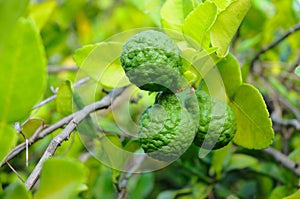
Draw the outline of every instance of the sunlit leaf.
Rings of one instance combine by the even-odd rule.
[[[32,197],[31,193],[26,189],[23,183],[19,183],[17,182],[12,184],[11,184],[4,190],[3,197],[2,199],[31,199]]]
[[[300,198],[300,190],[299,188],[296,192],[288,196],[283,198],[284,199],[296,199]]]
[[[31,4],[29,13],[30,12],[29,16],[33,18],[36,24],[39,29],[42,29],[43,27],[50,17],[53,11],[56,6],[56,1],[54,0],[48,0],[50,1],[46,1],[39,3]]]
[[[34,118],[33,119],[29,119],[26,123],[22,125],[22,132],[25,136],[26,138],[30,138],[37,130],[39,128],[43,125],[43,120]]]
[[[274,189],[269,197],[269,199],[281,199],[290,194],[290,191],[291,193],[290,187],[284,185],[280,185],[282,186],[279,186]]]
[[[217,5],[218,9],[218,10],[222,11],[227,8],[230,4],[231,3],[234,1],[237,1],[235,0],[210,0],[213,2]]]
[[[183,25],[183,31],[185,35],[189,36],[196,41],[201,45],[202,45],[203,40],[208,33],[210,29],[214,23],[217,17],[217,8],[214,3],[212,3],[208,1],[206,1],[206,2],[200,5],[189,14],[186,18]]]
[[[226,90],[227,94],[230,98],[233,97],[236,91],[242,83],[242,79],[241,70],[240,66],[238,62],[232,54],[230,54],[224,58],[219,62],[217,64],[218,69],[222,77]]]
[[[72,103],[73,94],[72,83],[69,81],[67,81],[65,82],[59,86],[59,89],[57,93],[56,104],[57,111],[63,115],[68,115],[72,113],[72,108],[73,110]]]
[[[161,9],[161,13],[162,23],[163,28],[172,29],[181,32],[182,26],[185,18],[192,9],[198,5],[194,2],[196,1],[186,0],[167,0],[164,4]]]
[[[119,42],[103,42],[98,44],[90,46],[85,47],[81,50],[77,50],[75,53],[74,58],[79,66],[80,64],[80,69],[92,78],[100,83],[104,86],[109,88],[122,87],[126,85],[131,84],[130,83],[120,63],[119,58],[121,54],[123,43]]]
[[[34,104],[39,100],[43,93],[46,81],[46,64],[44,51],[41,39],[37,29],[32,20],[24,19],[20,19],[14,28],[12,33],[9,37],[5,44],[6,51],[0,54],[0,120],[10,122],[16,121],[21,119],[28,115]]]
[[[0,33],[0,54],[2,54],[2,50],[3,50],[7,49],[2,45],[6,43],[3,41],[8,41],[9,37],[14,26],[18,19],[25,11],[28,4],[29,0],[8,0],[10,1],[4,0],[0,0],[0,31],[1,29]]]
[[[82,186],[87,179],[87,171],[83,164],[77,160],[63,158],[51,158],[46,161],[43,165],[41,173],[41,180],[40,185],[35,195],[34,194],[34,199],[69,199],[73,197],[77,192],[81,190]]]
[[[272,144],[274,136],[274,132],[272,128],[272,123],[264,101],[262,96],[256,88],[248,84],[242,84],[237,90],[232,100],[231,107],[235,114],[237,122],[237,131],[234,138],[235,143],[246,148],[253,149],[261,149],[266,148]]]
[[[17,139],[17,133],[12,126],[8,125],[4,123],[0,123],[0,144],[1,148],[0,153],[0,165],[1,165],[3,161],[8,154],[11,149],[15,146]]]
[[[237,0],[239,1],[235,1],[227,7],[224,11],[219,14],[216,21],[213,26],[211,30],[211,42],[213,47],[218,47],[217,54],[218,56],[223,57],[227,55],[229,47],[230,44],[232,39],[236,33],[244,17],[249,9],[251,5],[251,0]]]

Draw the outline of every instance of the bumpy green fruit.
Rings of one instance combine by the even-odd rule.
[[[147,154],[152,157],[159,160],[168,161],[176,160],[190,145],[193,141],[195,136],[196,129],[196,125],[193,120],[197,115],[193,116],[193,113],[188,112],[184,105],[184,100],[181,95],[169,94],[163,94],[157,98],[159,98],[157,103],[145,110],[141,117],[139,121],[138,128],[139,136],[142,147]]]
[[[223,147],[227,145],[233,138],[235,134],[236,130],[236,121],[235,116],[230,107],[226,103],[219,100],[210,96],[204,91],[196,91],[196,95],[198,99],[199,109],[199,121],[198,128],[194,142],[197,145],[202,147],[206,149],[218,149]]]
[[[183,84],[182,75],[183,71],[181,53],[176,44],[164,33],[152,30],[147,30],[135,35],[128,40],[123,47],[120,59],[123,68],[127,76],[132,83],[144,90],[153,91],[172,91],[174,92],[180,88]]]

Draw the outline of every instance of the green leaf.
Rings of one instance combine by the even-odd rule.
[[[17,141],[17,133],[12,126],[6,124],[2,122],[1,124],[0,122],[0,144],[1,148],[0,153],[0,164],[1,166],[5,158],[8,154],[10,150],[14,147]]]
[[[222,170],[224,165],[226,165],[225,163],[229,158],[231,154],[231,152],[230,150],[232,146],[232,144],[228,144],[228,145],[220,149],[213,151],[212,161],[211,166],[210,174],[214,175],[214,174],[216,175],[216,179],[221,179],[222,175]]]
[[[77,160],[63,158],[51,158],[44,162],[41,174],[41,180],[40,185],[35,195],[34,194],[34,199],[71,199],[77,192],[81,190],[83,184],[87,179],[87,171],[85,167],[82,163]]]
[[[290,194],[291,190],[290,191],[290,187],[283,185],[281,186],[279,186],[274,189],[269,197],[269,199],[281,199]]]
[[[80,66],[81,68],[82,64],[86,58],[92,51],[95,48],[100,44],[89,44],[91,45],[86,45],[76,50],[75,51],[74,56],[73,54],[73,58],[79,68]]]
[[[4,50],[7,48],[4,48],[5,41],[8,41],[8,37],[9,37],[14,26],[17,22],[18,18],[24,13],[28,4],[29,0],[8,0],[10,1],[4,0],[0,0],[0,31],[1,29],[0,33],[0,54],[3,54],[2,50]]]
[[[242,78],[240,66],[238,62],[232,54],[229,54],[218,63],[217,62],[217,66],[223,80],[226,90],[227,95],[231,98],[233,97],[236,91],[242,83]]]
[[[183,25],[183,30],[184,34],[189,36],[196,41],[201,45],[203,44],[203,40],[207,36],[210,29],[216,20],[217,16],[217,8],[214,3],[208,2],[210,1],[206,1],[206,2],[200,5],[189,14],[186,18]]]
[[[288,196],[283,198],[284,199],[299,199],[300,197],[300,190],[299,188],[296,192],[291,195]]]
[[[160,12],[162,20],[162,24],[163,28],[175,30],[181,32],[182,26],[185,18],[192,9],[198,5],[195,1],[187,0],[167,0],[162,7]]]
[[[2,199],[31,199],[32,197],[31,193],[26,189],[23,183],[17,183],[19,182],[11,184],[5,189],[3,194],[4,194]]]
[[[249,167],[257,165],[259,163],[257,159],[251,156],[243,154],[233,154],[231,158],[227,167],[226,168],[227,171],[239,169],[243,169]]]
[[[224,11],[219,14],[216,21],[213,26],[211,30],[211,43],[213,47],[218,47],[217,54],[219,57],[223,57],[227,55],[232,38],[233,38],[237,31],[244,17],[248,11],[251,5],[251,0],[237,0],[239,1],[235,1],[227,7]]]
[[[209,0],[215,3],[218,8],[218,10],[222,11],[226,9],[233,1],[237,1],[235,0]]]
[[[43,93],[46,81],[46,66],[45,55],[42,42],[37,29],[32,20],[21,18],[14,28],[8,40],[5,44],[5,52],[0,53],[0,94],[1,92],[0,101],[0,120],[9,122],[13,122],[21,119],[28,115],[33,105],[39,100]]]
[[[274,136],[274,132],[272,128],[272,123],[264,101],[259,91],[254,87],[248,84],[242,84],[237,90],[230,105],[235,114],[237,122],[237,131],[234,138],[234,142],[238,145],[251,149],[261,149],[266,148],[272,144]]]
[[[109,88],[122,87],[126,85],[131,84],[130,83],[120,63],[119,56],[121,54],[123,43],[119,42],[102,42],[93,47],[93,46],[86,48],[81,51],[77,51],[77,60],[81,65],[80,70],[81,70],[104,86]],[[87,56],[83,60],[84,55],[88,55]]]
[[[56,105],[57,111],[63,115],[68,115],[72,113],[73,109],[72,104],[72,100],[73,92],[72,83],[69,81],[65,81],[64,83],[59,86],[59,88],[56,99]]]
[[[56,1],[54,0],[47,0],[49,1],[44,1],[44,2],[32,4],[30,7],[30,12],[29,16],[33,18],[36,24],[39,29],[42,29],[50,17],[52,13],[56,6]]]
[[[22,132],[25,136],[26,138],[30,138],[37,130],[39,128],[43,125],[43,120],[34,118],[27,120],[25,124],[22,125]]]
[[[144,173],[143,174],[136,176],[134,176],[128,180],[127,188],[129,193],[129,198],[147,198],[147,197],[152,190],[154,186],[154,177],[153,173]]]
[[[296,66],[298,67],[295,69],[295,74],[300,77],[300,66]]]

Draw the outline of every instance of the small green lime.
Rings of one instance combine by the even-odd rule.
[[[193,112],[188,112],[184,105],[184,100],[183,96],[179,94],[163,94],[158,97],[158,101],[154,105],[147,108],[142,115],[139,121],[138,128],[139,136],[142,147],[147,154],[152,157],[159,160],[168,161],[176,160],[190,145],[193,141],[195,136],[196,128],[196,124],[193,119],[197,117],[197,112],[195,116]]]
[[[194,142],[197,145],[206,149],[218,149],[223,147],[227,145],[233,138],[235,134],[236,130],[236,119],[234,114],[230,107],[226,103],[219,100],[208,95],[205,91],[197,90],[196,95],[198,99],[199,109],[199,121],[198,128]]]
[[[181,52],[177,46],[169,36],[161,32],[152,30],[147,30],[135,35],[128,40],[123,47],[121,56],[120,58],[121,64],[126,74],[130,81],[141,89],[155,92],[158,91],[172,91],[174,92],[180,88],[182,84],[183,75]]]

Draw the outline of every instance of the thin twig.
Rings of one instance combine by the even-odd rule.
[[[43,106],[48,103],[54,100],[55,98],[56,100],[57,95],[55,94],[46,99],[41,102],[33,107],[33,109],[36,109]],[[73,86],[74,86],[74,88],[80,87],[81,86],[87,82],[91,79],[90,77],[86,77],[82,79],[77,82],[75,82]]]
[[[298,120],[294,119],[284,119],[279,117],[272,114],[272,121],[278,124],[286,126],[291,126],[295,128],[296,130],[300,130],[300,122]]]
[[[74,72],[78,71],[78,67],[76,66],[69,67],[55,66],[48,66],[47,69],[48,73],[55,74],[53,73],[67,72],[71,72],[75,71]]]
[[[279,151],[271,147],[268,148],[263,150],[263,152],[271,156],[277,161],[283,165],[285,167],[291,171],[299,177],[300,177],[300,170],[299,165],[295,162],[294,162],[285,155]]]
[[[103,109],[109,107],[114,99],[122,93],[125,89],[126,88],[121,88],[119,89],[115,89],[106,96],[99,101],[96,102],[86,106],[84,108],[77,112],[73,114],[73,118],[64,129],[62,132],[52,139],[46,150],[37,164],[32,172],[27,179],[25,183],[25,185],[28,190],[32,189],[34,185],[37,181],[40,175],[43,163],[49,158],[54,155],[56,149],[60,146],[62,142],[68,140],[70,136],[73,131],[81,121],[85,119],[90,113],[100,109]]]
[[[10,163],[7,162],[7,164],[9,167],[16,175],[19,179],[20,181],[24,183],[25,181],[19,174],[10,164]]]
[[[253,70],[255,62],[258,60],[261,55],[273,48],[283,41],[285,39],[291,35],[299,30],[300,30],[300,23],[297,24],[291,28],[284,34],[273,42],[268,45],[264,47],[255,55],[250,64],[250,67],[251,71]]]

